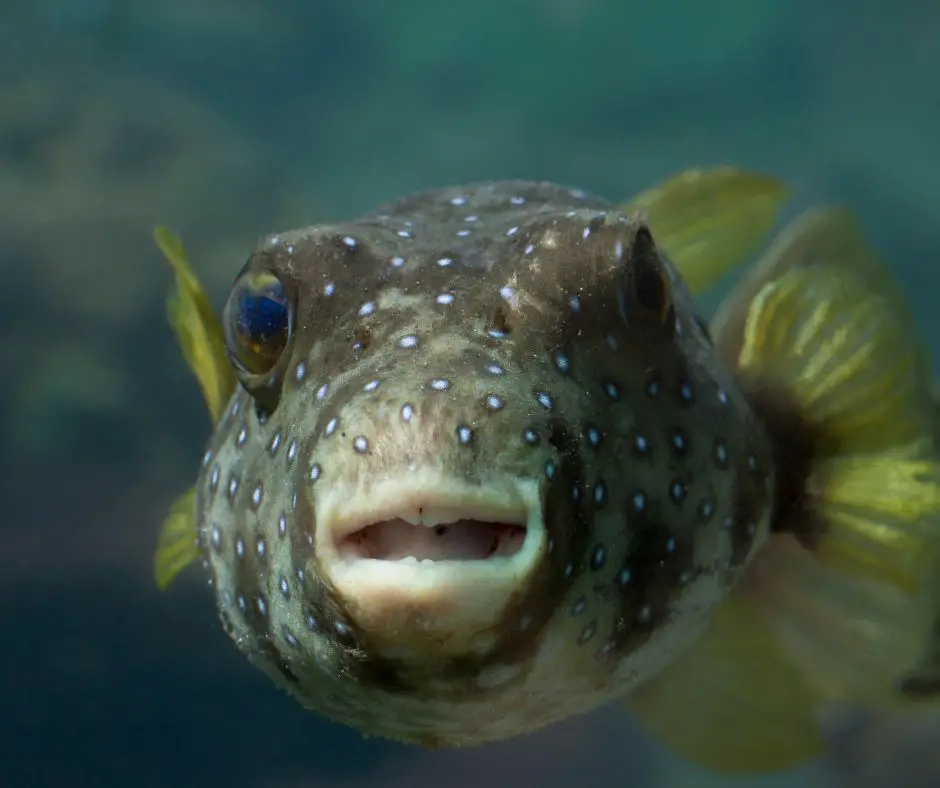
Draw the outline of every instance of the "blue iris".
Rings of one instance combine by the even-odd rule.
[[[226,306],[224,322],[228,352],[234,363],[244,372],[261,375],[268,372],[276,365],[289,341],[292,329],[293,318],[291,305],[282,282],[272,272],[246,273],[234,285]]]

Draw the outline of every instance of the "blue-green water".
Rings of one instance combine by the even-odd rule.
[[[938,326],[934,294],[940,286],[937,183],[940,117],[940,6],[920,0],[732,0],[635,3],[595,0],[479,0],[473,3],[343,0],[161,0],[3,0],[0,4],[0,390],[3,510],[0,558],[0,722],[3,726],[0,786],[215,786],[256,788],[455,786],[723,786],[670,758],[616,711],[601,712],[529,738],[475,751],[430,754],[371,741],[303,712],[243,661],[223,635],[198,572],[163,597],[153,587],[150,565],[156,529],[171,499],[191,481],[208,428],[203,406],[162,317],[168,273],[149,240],[152,223],[166,222],[182,233],[217,302],[258,236],[271,230],[353,215],[406,191],[460,181],[515,177],[560,180],[612,197],[627,196],[683,167],[727,162],[774,173],[795,186],[795,206],[835,199],[853,206],[907,288],[931,340]],[[829,764],[741,784],[748,786],[932,786],[940,784],[940,760],[929,745],[940,733],[934,722],[852,722],[837,737]]]

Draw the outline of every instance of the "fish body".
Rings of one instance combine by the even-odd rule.
[[[680,279],[643,222],[598,199],[549,184],[510,182],[436,191],[403,200],[353,222],[284,233],[265,239],[240,276],[244,282],[273,271],[293,307],[292,338],[273,368],[238,390],[213,440],[197,488],[197,512],[222,617],[239,646],[284,686],[315,708],[376,733],[427,742],[470,744],[525,731],[609,700],[654,674],[660,662],[695,639],[750,553],[768,533],[773,483],[769,442],[731,378],[710,348],[707,331]]]
[[[793,635],[797,613],[780,614],[778,630],[766,631],[755,612],[777,603],[776,580],[792,580],[830,546],[838,564],[841,530],[825,537],[832,495],[852,485],[818,473],[823,448],[836,456],[849,438],[859,438],[852,453],[914,464],[929,477],[932,448],[918,439],[919,409],[894,420],[859,405],[869,390],[856,386],[847,402],[839,372],[860,372],[845,333],[867,318],[839,277],[826,279],[808,259],[765,262],[718,321],[722,341],[714,341],[676,264],[657,239],[655,218],[555,184],[517,181],[442,189],[411,196],[353,221],[281,233],[264,238],[236,279],[218,326],[206,318],[208,339],[193,347],[224,347],[238,382],[203,387],[219,418],[194,490],[179,510],[179,544],[191,518],[226,631],[247,657],[306,706],[368,733],[428,746],[468,746],[531,731],[618,698],[626,698],[654,730],[698,762],[733,770],[795,760],[816,748],[816,737],[801,729],[782,759],[762,748],[744,766],[700,751],[675,724],[677,700],[668,692],[696,672],[737,660],[742,626],[764,646],[775,637],[781,646],[758,660],[770,671],[778,658],[809,698],[826,694],[813,679],[819,633]],[[935,607],[932,600],[905,606],[909,635],[886,660],[858,668],[867,682],[912,663]],[[917,538],[934,510],[936,484],[895,482]],[[877,506],[852,499],[848,536],[869,531]],[[907,406],[921,401],[916,359],[899,382]],[[828,443],[826,415],[808,390],[829,396],[840,447]],[[925,580],[933,569],[911,565],[906,552],[892,580]],[[710,710],[726,683],[704,681],[688,689],[708,698]],[[815,286],[832,314],[813,312]],[[883,409],[893,402],[888,383],[880,393]],[[896,602],[878,596],[879,613]],[[862,341],[872,364],[882,359]],[[807,376],[807,355],[820,364]]]

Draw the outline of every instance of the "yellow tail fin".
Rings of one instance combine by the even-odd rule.
[[[803,467],[807,474],[779,495],[777,525],[701,641],[639,695],[633,706],[679,752],[701,764],[729,772],[772,770],[810,759],[821,749],[814,714],[828,701],[846,701],[885,707],[905,702],[904,680],[927,655],[937,614],[940,555],[940,471],[933,434],[935,419],[926,356],[900,292],[847,213],[826,209],[800,218],[787,228],[720,313],[712,329],[715,340],[781,447],[778,475]],[[794,425],[811,437],[804,457],[788,456],[785,430]],[[680,701],[697,709],[682,715]]]

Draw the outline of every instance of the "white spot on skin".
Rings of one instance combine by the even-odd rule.
[[[504,285],[499,291],[501,296],[511,307],[515,309],[519,307],[519,298],[515,288],[510,285]]]
[[[504,406],[504,401],[499,396],[495,395],[489,395],[486,399],[486,404],[489,410],[501,410]]]

